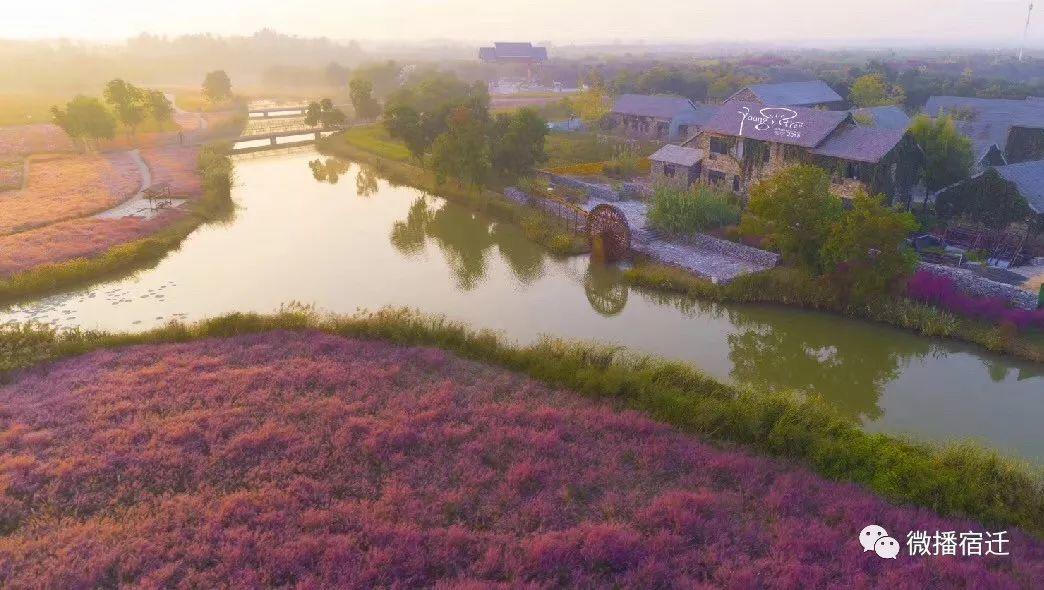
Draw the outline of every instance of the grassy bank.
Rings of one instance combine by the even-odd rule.
[[[485,213],[496,219],[521,226],[528,238],[544,246],[557,255],[570,255],[586,252],[589,248],[586,238],[572,233],[567,229],[564,221],[536,209],[518,204],[491,190],[478,191],[452,182],[437,184],[434,174],[427,170],[395,156],[393,151],[380,147],[383,143],[371,143],[367,138],[380,137],[383,129],[376,126],[355,127],[344,133],[330,136],[318,142],[317,147],[321,153],[337,156],[372,166],[380,176],[392,182],[411,186],[462,204]]]
[[[28,271],[16,274],[0,281],[0,305],[6,305],[20,301],[43,296],[62,290],[70,289],[109,279],[151,266],[159,261],[171,250],[177,248],[188,235],[203,223],[227,218],[233,210],[230,194],[232,183],[232,164],[228,155],[232,144],[215,144],[204,148],[200,154],[200,172],[203,182],[203,196],[190,204],[186,215],[158,232],[145,238],[117,246],[96,257],[76,259],[54,264],[43,265]]]
[[[998,326],[960,317],[939,308],[896,296],[887,296],[859,305],[851,305],[838,300],[822,282],[794,268],[780,268],[741,277],[726,285],[717,285],[682,270],[642,260],[624,273],[627,281],[633,285],[655,293],[671,293],[693,298],[722,302],[779,304],[837,313],[913,331],[927,337],[955,339],[980,345],[988,349],[1044,363],[1044,348],[1038,334],[1020,335]]]
[[[946,515],[966,516],[992,524],[1019,526],[1039,536],[1044,534],[1044,476],[1039,469],[1010,460],[971,444],[944,446],[913,442],[883,434],[868,433],[818,399],[745,390],[721,384],[688,365],[635,355],[619,349],[546,340],[528,347],[510,346],[490,332],[477,332],[438,317],[424,316],[400,309],[346,316],[320,316],[308,310],[292,309],[276,315],[233,314],[191,325],[175,324],[144,333],[56,332],[45,328],[25,326],[0,327],[0,371],[4,372],[101,348],[126,345],[184,341],[281,329],[312,329],[337,334],[386,340],[401,344],[436,346],[472,359],[516,370],[555,386],[561,386],[589,396],[610,399],[719,444],[738,445],[763,453],[797,461],[830,478],[861,483],[893,502],[922,505]]]

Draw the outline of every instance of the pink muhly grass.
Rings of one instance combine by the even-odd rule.
[[[1032,328],[1040,329],[1044,328],[1044,310],[1027,310],[1011,308],[1003,299],[994,297],[974,297],[958,291],[952,278],[920,270],[907,280],[906,295],[915,300],[931,304],[961,316],[978,319],[1000,324],[1011,324],[1020,330]]]
[[[905,541],[905,530],[995,530],[974,522],[941,517],[926,509],[893,506],[858,486],[825,480],[794,464],[718,448],[642,416],[436,350],[310,333],[273,332],[225,339],[103,350],[19,373],[0,390],[0,582],[13,586],[271,587],[507,586],[624,587],[1021,587],[1044,578],[1044,543],[1012,530],[1011,558],[900,558],[886,561],[861,550],[856,535],[866,524],[877,523]]]

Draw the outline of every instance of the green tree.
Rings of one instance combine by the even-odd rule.
[[[89,140],[110,139],[114,136],[116,124],[115,118],[98,99],[79,95],[67,103],[66,108],[62,109],[57,106],[52,106],[51,110],[54,122],[60,127],[71,137],[80,143],[82,149],[86,149]]]
[[[494,172],[503,180],[512,181],[531,173],[538,164],[546,161],[545,140],[548,133],[547,122],[530,109],[524,107],[513,114],[498,114],[492,126],[490,141],[491,147],[491,164]]]
[[[403,141],[413,157],[418,161],[422,161],[425,154],[430,145],[422,125],[420,114],[410,106],[403,104],[398,104],[386,110],[384,114],[383,123],[390,136]]]
[[[436,138],[432,146],[431,155],[431,166],[439,183],[444,182],[448,176],[464,184],[477,188],[484,186],[488,179],[491,168],[491,155],[486,129],[486,122],[476,115],[474,111],[465,106],[458,106],[447,119],[448,130]]]
[[[964,218],[990,226],[1000,228],[1012,222],[1026,219],[1031,213],[1028,203],[1014,184],[1001,177],[999,173],[991,168],[972,180],[957,185],[940,192],[935,201],[935,209],[940,218],[947,220]]]
[[[973,162],[971,141],[958,131],[952,119],[948,115],[934,119],[919,114],[912,122],[909,129],[912,136],[925,155],[925,183],[928,189],[933,191],[943,188],[967,177]]]
[[[575,96],[572,101],[577,114],[588,128],[605,128],[610,109],[609,104],[609,98],[602,87],[592,87],[592,88]]]
[[[150,116],[161,125],[173,119],[174,107],[164,94],[160,91],[152,90],[147,93],[146,106]]]
[[[750,192],[748,208],[742,219],[741,230],[745,233],[765,236],[787,261],[797,264],[813,272],[821,271],[821,251],[833,223],[841,214],[841,201],[829,192],[830,178],[826,171],[812,165],[799,165],[781,171],[755,185]]]
[[[900,104],[906,100],[905,93],[900,86],[889,84],[883,75],[879,73],[873,73],[864,75],[855,80],[850,89],[849,100],[858,107],[869,107]]]
[[[121,79],[114,79],[107,83],[103,92],[104,98],[114,109],[119,120],[132,134],[136,133],[136,129],[146,117],[146,108],[144,102],[146,95],[141,89]]]
[[[203,93],[206,99],[213,103],[219,102],[231,98],[232,94],[232,86],[231,81],[227,73],[223,70],[216,70],[206,74],[202,87]]]
[[[885,205],[886,199],[883,195],[872,196],[861,192],[854,197],[853,207],[844,213],[832,226],[823,250],[822,258],[825,266],[837,272],[852,299],[859,300],[885,292],[901,277],[911,273],[916,263],[916,257],[904,244],[905,238],[919,227],[911,213],[893,209]]]
[[[312,127],[320,126],[324,128],[338,127],[344,125],[347,121],[347,117],[344,112],[335,107],[331,99],[324,98],[317,102],[311,102],[306,109],[305,114],[305,123]]]
[[[381,111],[380,105],[373,96],[373,86],[370,81],[362,78],[353,78],[349,84],[349,96],[356,114],[359,118],[366,119],[372,119],[379,115]]]

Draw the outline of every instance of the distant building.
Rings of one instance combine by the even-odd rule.
[[[911,120],[910,116],[898,106],[891,105],[885,106],[862,108],[854,109],[850,111],[858,123],[873,127],[886,129],[903,130],[908,128]]]
[[[766,107],[760,104],[731,101],[720,107],[698,135],[683,144],[704,154],[700,167],[700,181],[739,193],[746,193],[754,183],[784,168],[798,164],[813,164],[830,172],[834,193],[849,198],[859,189],[905,200],[910,198],[919,180],[923,162],[923,154],[904,130],[869,127],[857,125],[848,111],[827,111],[798,107]]]
[[[1033,215],[1037,232],[1044,228],[1044,161],[1027,161],[1027,162],[989,167],[973,176],[939,191],[935,196],[936,199],[945,199],[945,193],[965,190],[972,188],[977,191],[981,190],[987,194],[994,194],[989,187],[991,180],[986,177],[991,171],[995,171],[1003,180],[1013,184],[1017,191],[1026,200]]]
[[[481,61],[493,63],[517,63],[530,65],[542,63],[548,61],[547,49],[543,47],[537,47],[528,42],[495,42],[492,47],[481,47],[478,54]]]
[[[650,171],[651,179],[655,182],[686,188],[699,180],[702,172],[701,164],[705,154],[698,149],[671,144],[667,144],[648,157],[651,163]]]
[[[750,85],[742,89],[724,101],[726,103],[734,102],[751,103],[767,106],[781,106],[788,107],[795,106],[811,108],[837,108],[843,106],[845,100],[824,82],[819,80],[803,82],[792,82]]]
[[[1000,166],[1027,161],[1044,159],[1044,97],[1029,97],[1024,100],[974,98],[950,96],[931,96],[923,110],[928,116],[935,117],[948,114],[952,116],[959,131],[971,140],[977,172],[991,166]]]
[[[611,112],[614,123],[619,130],[630,136],[667,141],[683,141],[695,135],[716,112],[717,107],[695,103],[686,98],[668,95],[652,95],[622,94],[616,101]]]

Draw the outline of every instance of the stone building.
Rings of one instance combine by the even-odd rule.
[[[622,94],[615,102],[611,115],[616,129],[632,137],[670,141],[683,141],[695,135],[714,114],[718,108],[712,106],[694,103],[686,98],[667,95],[652,95]]]
[[[671,144],[667,144],[648,157],[651,163],[650,172],[650,178],[654,183],[671,185],[680,188],[687,188],[700,179],[702,170],[701,163],[704,157],[704,152],[698,149]]]
[[[908,201],[920,179],[924,155],[904,130],[886,129],[861,126],[855,123],[850,112],[828,111],[798,107],[765,107],[759,104],[733,101],[721,106],[699,134],[682,145],[702,151],[700,181],[739,193],[746,193],[754,183],[784,168],[798,164],[813,164],[830,172],[835,194],[844,197],[852,196],[858,189]]]
[[[762,106],[787,107],[799,106],[809,108],[823,108],[827,109],[838,108],[844,106],[844,100],[824,82],[817,80],[804,82],[792,82],[765,84],[758,84],[747,86],[728,98],[724,102],[754,103]]]

